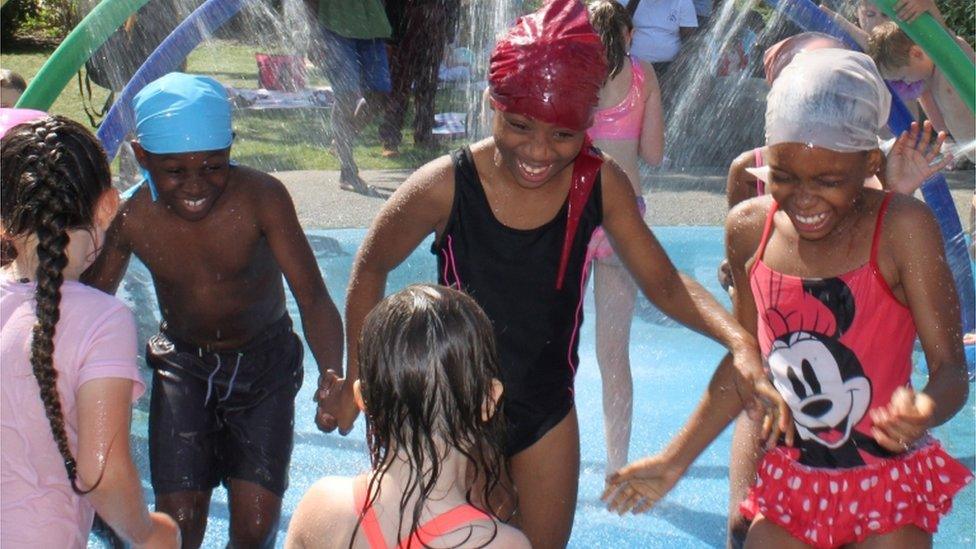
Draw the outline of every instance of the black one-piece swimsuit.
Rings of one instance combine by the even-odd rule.
[[[562,420],[574,405],[573,382],[578,363],[579,328],[583,321],[582,302],[586,279],[585,264],[586,249],[592,233],[602,222],[601,184],[598,177],[582,212],[571,247],[562,289],[556,290],[557,273],[567,225],[567,205],[550,221],[535,229],[521,230],[505,226],[494,217],[468,147],[451,153],[455,169],[455,188],[453,206],[446,228],[431,250],[437,257],[439,283],[463,290],[475,299],[494,324],[504,391],[504,410],[508,423],[507,454],[511,456],[529,447]]]

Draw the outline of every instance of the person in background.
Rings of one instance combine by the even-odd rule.
[[[696,15],[698,22],[698,29],[704,29],[709,24],[714,8],[715,0],[693,0]]]
[[[942,72],[923,49],[912,41],[898,26],[895,22],[891,21],[877,26],[871,32],[868,51],[884,77],[890,80],[900,80],[913,87],[919,86],[932,93],[933,105],[922,105],[931,118],[941,117],[956,143],[967,144],[976,139],[976,118],[966,103]],[[965,40],[957,37],[956,41],[971,61],[976,58],[973,50]],[[976,154],[970,148],[965,154],[970,161],[976,160]]]
[[[306,6],[317,16],[325,49],[310,53],[311,61],[323,69],[332,86],[336,102],[332,114],[333,139],[340,162],[340,189],[378,197],[377,191],[362,180],[353,153],[353,145],[358,130],[356,118],[366,115],[362,109],[381,110],[391,90],[390,75],[385,40],[391,36],[392,30],[381,0],[305,0]]]
[[[652,63],[659,78],[663,78],[669,65],[678,55],[682,42],[690,38],[698,26],[698,21],[692,0],[637,0],[633,18],[635,29],[631,54],[640,60]]]
[[[638,158],[652,166],[660,165],[663,157],[664,134],[660,91],[652,65],[629,56],[633,27],[632,20],[623,6],[611,0],[599,0],[589,5],[591,23],[600,37],[607,55],[608,75],[599,95],[599,101],[593,124],[587,131],[597,147],[616,161],[628,177],[642,217],[646,208],[640,181]],[[630,331],[636,299],[637,287],[601,226],[594,231],[587,250],[587,259],[593,270],[596,317],[596,355],[601,374],[608,474],[625,465],[628,459],[633,409],[633,383],[630,366]]]
[[[460,0],[406,0],[402,2],[387,2],[387,10],[395,5],[399,18],[394,29],[394,44],[391,62],[392,89],[378,133],[383,146],[382,157],[397,157],[402,139],[401,131],[410,97],[414,98],[414,108],[413,139],[416,146],[429,147],[433,144],[434,104],[438,80],[438,70],[448,44],[452,42],[456,33],[460,6]]]
[[[870,49],[870,35],[877,26],[892,20],[870,0],[858,0],[855,24],[823,4],[819,8],[830,17],[866,52]],[[915,118],[921,119],[920,107],[937,131],[946,131],[948,127],[936,102],[932,90],[928,89],[920,82],[908,82],[898,79],[887,80],[891,88],[910,110]],[[925,12],[930,13],[940,24],[945,25],[945,21],[934,0],[901,0],[895,7],[896,11],[903,20],[910,22]]]
[[[11,108],[15,106],[20,97],[26,89],[27,84],[24,78],[17,73],[7,69],[0,69],[0,108]]]

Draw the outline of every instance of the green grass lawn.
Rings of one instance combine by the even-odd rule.
[[[243,109],[235,111],[236,138],[232,156],[240,163],[268,171],[313,169],[339,170],[338,160],[328,147],[331,143],[329,113],[327,109],[292,109],[256,111]],[[188,57],[187,72],[212,76],[221,82],[239,88],[257,88],[257,68],[254,56],[256,47],[237,42],[213,40],[199,47]],[[461,144],[460,140],[441,142],[433,149],[413,147],[411,125],[412,113],[408,113],[400,156],[392,159],[383,158],[377,132],[378,119],[366,126],[356,141],[355,156],[361,169],[408,169],[415,168]],[[5,44],[0,52],[0,66],[17,72],[30,81],[53,50],[53,46],[15,44]],[[64,90],[49,111],[88,124],[77,77]],[[93,86],[93,103],[98,108],[103,107],[108,91]],[[314,86],[328,84],[312,70],[308,83]],[[449,102],[457,104],[456,99],[438,97],[438,105],[446,109]]]

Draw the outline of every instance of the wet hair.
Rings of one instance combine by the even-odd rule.
[[[888,21],[875,27],[871,33],[869,39],[867,52],[872,58],[881,71],[889,71],[909,65],[910,50],[914,43],[898,26],[894,21]]]
[[[413,285],[386,298],[367,316],[360,341],[359,366],[361,388],[367,422],[367,441],[376,475],[371,476],[367,499],[360,515],[360,523],[377,496],[381,480],[395,460],[405,460],[410,466],[410,474],[401,497],[398,533],[408,520],[412,532],[418,527],[422,511],[441,474],[441,460],[445,446],[460,452],[478,472],[476,486],[483,486],[483,502],[497,489],[504,473],[504,419],[499,408],[488,420],[483,420],[483,405],[492,398],[492,380],[500,377],[492,323],[476,302],[464,293],[446,287],[431,285]],[[481,508],[485,503],[473,503],[470,487],[466,495],[467,502]],[[418,499],[411,510],[406,505],[414,494]],[[416,541],[412,535],[404,546],[410,547]],[[488,509],[482,509],[490,516],[496,516]],[[497,535],[497,525],[490,539]],[[462,545],[469,546],[470,537]]]
[[[17,73],[7,69],[0,69],[0,87],[10,89],[14,89],[22,93],[26,90],[27,84],[23,77]]]
[[[628,50],[626,36],[634,27],[633,21],[625,6],[618,2],[611,0],[598,0],[589,4],[589,11],[591,23],[598,34],[604,47],[607,60],[608,70],[607,80],[611,79],[620,73],[628,59]]]
[[[77,488],[77,465],[68,445],[61,403],[56,387],[57,373],[53,364],[54,338],[59,318],[63,272],[68,263],[69,229],[91,229],[98,199],[111,183],[109,166],[99,142],[82,125],[61,116],[50,116],[35,121],[15,126],[0,139],[0,183],[3,199],[0,205],[0,217],[5,238],[36,236],[37,261],[35,299],[36,317],[30,350],[30,361],[52,433],[74,491],[79,494],[88,493]]]

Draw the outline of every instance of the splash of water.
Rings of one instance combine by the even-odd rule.
[[[663,104],[665,113],[666,163],[662,168],[682,171],[702,167],[726,167],[739,153],[761,145],[763,141],[765,98],[768,88],[762,73],[762,53],[765,47],[798,31],[778,12],[765,21],[752,9],[760,0],[723,0],[716,8],[709,27],[702,29],[687,43],[662,79]]]
[[[490,133],[489,113],[482,109],[482,98],[487,85],[489,59],[498,37],[510,26],[521,12],[523,0],[474,0],[466,3],[461,15],[460,30],[458,34],[459,44],[470,49],[474,54],[474,64],[471,68],[472,79],[464,86],[464,99],[467,110],[467,131],[469,140],[481,139]]]

